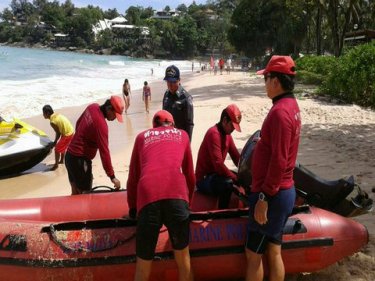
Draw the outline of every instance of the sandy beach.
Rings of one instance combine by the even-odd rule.
[[[299,96],[298,101],[301,109],[303,125],[298,159],[300,163],[324,179],[332,180],[353,175],[357,183],[374,199],[375,177],[375,112],[352,105],[341,105],[310,97],[297,89]],[[214,75],[207,72],[201,73],[197,72],[190,75],[182,76],[181,83],[193,96],[195,121],[192,143],[193,156],[195,161],[200,144],[207,129],[218,121],[223,108],[230,103],[237,103],[243,114],[241,126],[242,133],[234,132],[233,136],[238,148],[242,148],[253,132],[259,129],[272,104],[265,94],[263,77],[258,77],[254,74],[235,72],[230,74]],[[124,123],[109,122],[110,147],[114,169],[124,188],[126,184],[128,169],[134,138],[141,131],[150,127],[153,114],[161,108],[161,100],[166,87],[164,81],[151,83],[152,99],[149,115],[145,111],[140,90],[132,92],[130,108],[124,118]],[[20,175],[0,180],[0,199],[57,196],[70,194],[70,188],[66,171],[63,165],[54,171],[48,171],[48,165],[54,164],[54,157],[52,153],[41,163]],[[375,280],[375,227],[374,212],[354,218],[366,226],[370,234],[369,244],[360,252],[339,262],[320,272],[295,276],[288,276],[286,280],[316,281],[314,280],[367,281]],[[94,186],[111,184],[102,167],[98,154],[93,162],[94,178]],[[54,140],[54,133],[47,120],[40,115],[25,120],[36,127],[43,130]],[[69,118],[74,125],[85,106],[56,110]]]

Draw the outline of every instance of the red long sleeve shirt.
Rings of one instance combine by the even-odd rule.
[[[135,142],[132,153],[127,184],[127,197],[129,208],[137,208],[138,213],[145,205],[164,199],[181,199],[190,202],[195,186],[195,179],[191,149],[188,135],[185,131],[171,127],[159,127],[144,131],[137,136]]]
[[[293,176],[293,172],[295,165],[297,156],[301,126],[301,120],[299,107],[293,95],[289,94],[276,99],[261,128],[261,138],[255,148],[252,161],[252,185],[251,192],[258,192],[262,191],[271,196],[275,195],[280,189],[286,189],[290,188],[294,185]]]
[[[112,166],[110,154],[108,146],[108,126],[98,104],[90,104],[85,110],[77,121],[76,126],[76,132],[68,148],[68,152],[75,156],[81,157],[85,157],[92,160],[95,156],[98,149],[99,151],[103,167],[108,177],[114,177],[114,171]]]
[[[234,143],[233,139],[231,135],[227,135],[219,129],[218,123],[207,131],[199,150],[198,155],[196,169],[196,177],[197,181],[201,180],[207,175],[214,173],[218,175],[233,179],[235,181],[237,180],[237,176],[231,171],[227,168],[224,162],[229,151],[229,154],[234,164],[238,166],[240,155]]]

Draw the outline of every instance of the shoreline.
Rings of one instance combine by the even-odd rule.
[[[87,54],[80,54],[76,52],[58,52],[54,50],[48,50],[24,48],[2,47],[0,52],[4,52],[3,57],[0,53],[1,68],[0,83],[3,90],[0,100],[1,114],[4,119],[11,121],[13,117],[20,118],[26,118],[34,116],[40,113],[40,104],[46,104],[51,103],[54,109],[79,105],[83,105],[108,96],[121,93],[122,85],[125,78],[131,80],[132,90],[142,89],[144,81],[153,82],[162,80],[166,67],[171,64],[179,66],[182,75],[186,76],[191,73],[191,61],[179,61],[136,59],[123,56],[94,56]],[[42,59],[46,57],[51,58],[46,61]]]
[[[357,183],[374,199],[372,191],[375,185],[375,135],[373,131],[375,127],[375,112],[352,105],[335,104],[301,95],[298,100],[302,115],[302,129],[298,160],[302,164],[323,179],[332,180],[353,175]],[[191,145],[195,164],[199,147],[206,131],[219,120],[222,109],[230,103],[236,103],[242,112],[241,133],[236,132],[232,134],[238,148],[242,148],[252,133],[260,128],[272,104],[265,94],[263,78],[248,73],[236,72],[215,76],[207,71],[202,73],[182,74],[181,79],[182,86],[194,97],[194,117],[195,123]],[[114,169],[124,188],[126,183],[128,167],[135,137],[140,131],[150,127],[153,114],[161,108],[161,100],[167,85],[162,80],[150,83],[152,91],[152,100],[149,114],[145,113],[139,90],[133,91],[131,104],[128,115],[124,115],[124,123],[108,122],[110,147]],[[57,196],[71,194],[65,167],[59,167],[56,171],[42,172],[46,165],[54,162],[52,153],[41,163],[26,173],[10,178],[0,180],[0,199]],[[375,216],[374,212],[354,218],[367,227],[370,236],[369,243],[362,251],[339,262],[321,271],[307,275],[298,275],[298,281],[318,281],[330,278],[345,281],[353,280],[370,281],[375,280]],[[93,162],[94,185],[110,185],[101,164],[98,154]],[[50,137],[54,136],[48,121],[39,116],[34,116],[26,121],[45,131]],[[67,116],[73,124],[86,106],[64,108],[57,111]],[[286,280],[297,280],[289,275]]]

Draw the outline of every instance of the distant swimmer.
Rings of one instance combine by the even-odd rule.
[[[106,120],[111,121],[116,119],[122,123],[123,119],[122,115],[124,108],[124,101],[118,96],[111,96],[111,98],[106,100],[104,104],[100,105],[96,103],[89,105],[78,119],[76,125],[76,132],[68,148],[65,159],[65,164],[67,169],[73,195],[91,192],[93,178],[92,171],[92,160],[95,156],[99,149],[101,161],[104,169],[114,186],[116,190],[120,189],[121,185],[120,181],[116,178],[112,164],[108,143],[108,126]]]
[[[125,79],[123,85],[122,91],[125,105],[125,112],[127,115],[127,111],[130,105],[130,100],[131,88],[128,79]]]
[[[145,105],[146,112],[149,113],[149,104],[151,100],[151,90],[150,86],[149,86],[147,81],[144,82],[144,83],[142,99],[144,101]]]
[[[55,148],[55,164],[51,167],[51,171],[57,169],[59,164],[63,164],[64,162],[65,153],[74,135],[74,129],[70,121],[63,114],[55,113],[50,105],[45,105],[42,109],[44,118],[50,120],[50,126],[54,129],[55,133],[55,139],[53,145]]]

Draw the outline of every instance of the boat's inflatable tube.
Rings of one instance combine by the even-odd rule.
[[[354,181],[352,176],[347,179],[329,180],[322,179],[302,165],[297,161],[294,172],[294,182],[301,202],[334,212],[343,216],[357,216],[368,212],[372,210],[373,202],[369,197],[367,193],[360,188]],[[238,174],[239,184],[249,191],[251,187],[251,176],[252,154],[257,142],[260,138],[260,131],[256,131],[247,142],[241,154],[239,164]]]
[[[26,280],[30,281],[59,280],[101,280],[122,281],[133,280],[135,267],[135,221],[120,218],[127,214],[126,192],[114,192],[38,199],[8,200],[0,202],[0,264],[1,280],[13,281]],[[326,267],[347,256],[356,252],[368,242],[368,234],[364,226],[352,220],[318,208],[303,207],[295,210],[284,230],[282,253],[287,273],[312,272]],[[192,213],[190,229],[190,250],[195,279],[200,281],[244,278],[246,268],[244,250],[248,209],[231,209],[218,211],[212,210]],[[151,280],[177,280],[177,270],[166,229],[162,227],[156,249],[155,261],[153,266]],[[212,198],[196,193],[192,203],[192,210],[203,210],[205,206],[212,206]]]
[[[8,122],[2,121],[0,124],[0,177],[16,174],[31,168],[42,161],[50,152],[52,148],[52,142],[45,133],[18,119],[14,119],[14,122]]]

